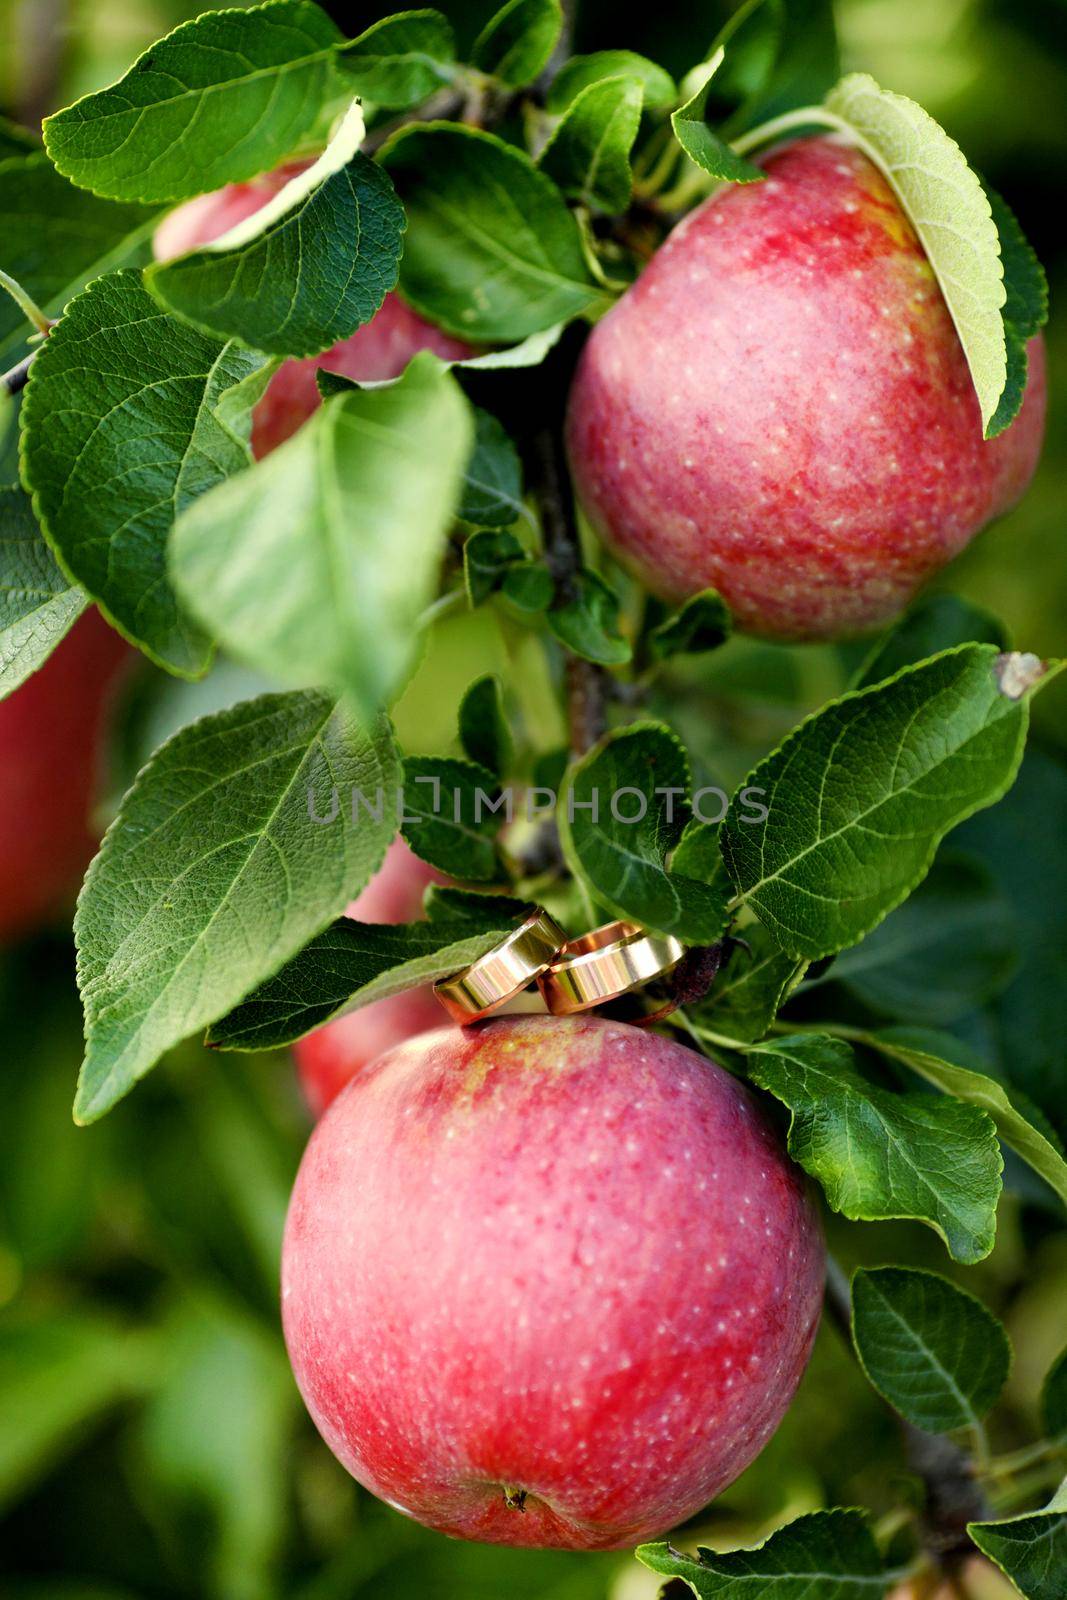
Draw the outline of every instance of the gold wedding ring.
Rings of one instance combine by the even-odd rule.
[[[546,912],[540,909],[492,949],[469,966],[433,985],[434,994],[449,1016],[461,1026],[492,1014],[517,996],[544,973],[566,944],[566,935]]]
[[[615,921],[567,943],[559,957],[553,961],[538,982],[549,1011],[555,1015],[568,1014],[592,1008],[646,984],[670,971],[685,953],[685,947],[676,938],[647,932],[635,923]]]

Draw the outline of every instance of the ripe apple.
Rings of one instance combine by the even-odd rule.
[[[282,1317],[292,1366],[308,1408],[327,1444],[359,1481],[407,1515],[449,1535],[524,1546],[616,1548],[656,1535],[697,1511],[749,1464],[779,1424],[808,1360],[819,1316],[824,1261],[819,1224],[803,1181],[750,1092],[718,1066],[672,1040],[589,1014],[572,1018],[518,1017],[420,1035],[395,1048],[356,1077],[319,1123],[305,1153],[291,1201],[283,1246]]]
[[[676,603],[710,586],[721,592],[744,630],[782,639],[835,638],[883,625],[990,520],[1014,505],[1031,480],[1040,452],[1046,408],[1043,341],[1031,340],[1028,389],[1021,414],[1000,438],[983,441],[979,409],[959,339],[924,252],[887,183],[863,154],[827,137],[797,141],[765,158],[765,181],[721,189],[683,221],[588,340],[570,393],[568,450],[581,502],[598,534],[656,595]]]
[[[389,293],[377,314],[348,338],[317,357],[286,361],[272,378],[253,414],[252,449],[258,460],[293,434],[321,402],[314,374],[321,368],[361,381],[381,381],[399,377],[414,354],[427,348],[447,359],[460,359],[472,353],[470,347],[426,322],[395,293]],[[304,167],[297,163],[246,183],[234,184],[181,205],[164,219],[154,235],[153,250],[157,260],[169,259],[210,242],[258,210]]]
[[[45,923],[72,896],[96,845],[91,815],[108,707],[117,676],[133,652],[94,609],[81,617],[43,666],[0,704],[0,940],[8,941]]]
[[[377,1001],[324,1025],[293,1045],[298,1074],[306,1098],[314,1115],[319,1116],[354,1075],[382,1053],[415,1034],[440,1026],[445,1016],[428,986]],[[363,922],[398,923],[420,919],[424,892],[429,883],[442,881],[432,868],[415,856],[400,838],[391,845],[380,869],[346,914]]]

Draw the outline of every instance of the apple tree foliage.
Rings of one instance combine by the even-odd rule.
[[[1054,1028],[1039,964],[1059,929],[1026,927],[1015,889],[1036,873],[1067,884],[1063,842],[1027,822],[1064,812],[1063,780],[1024,756],[1031,701],[1059,669],[1007,644],[996,621],[947,594],[919,602],[794,726],[753,754],[704,743],[697,686],[732,633],[728,610],[712,591],[672,612],[644,596],[578,533],[559,444],[563,399],[582,331],[612,304],[675,213],[719,184],[762,181],[751,153],[793,129],[830,128],[881,167],[916,227],[958,328],[989,437],[1013,420],[1025,384],[1026,340],[1046,318],[1045,280],[1012,214],[923,109],[859,72],[843,77],[826,0],[748,0],[682,82],[625,48],[573,56],[558,0],[510,0],[461,57],[450,22],[434,9],[397,13],[349,39],[312,0],[270,0],[187,21],[136,59],[119,81],[46,119],[43,146],[13,134],[0,151],[1,267],[52,324],[35,337],[21,298],[0,302],[0,345],[12,398],[0,423],[18,442],[19,480],[0,490],[0,694],[15,691],[91,604],[168,678],[178,712],[131,782],[84,883],[75,926],[86,1044],[74,1115],[93,1122],[190,1035],[232,1052],[283,1046],[335,1015],[450,972],[487,949],[540,901],[578,933],[595,918],[621,916],[710,952],[714,982],[667,985],[644,1008],[748,1079],[781,1119],[791,1152],[841,1218],[925,1224],[955,1263],[976,1264],[992,1250],[1003,1183],[1018,1185],[1063,1224],[1066,1080],[1049,1072]],[[753,1547],[688,1554],[654,1543],[639,1560],[700,1596],[868,1600],[945,1551],[983,1550],[1030,1600],[1067,1594],[1065,1362],[1049,1372],[1036,1479],[997,1476],[982,1420],[1000,1399],[1012,1353],[1001,1323],[952,1277],[895,1263],[862,1270],[836,1291],[862,1370],[903,1429],[944,1436],[971,1489],[948,1535],[933,1501],[876,1526],[855,1509],[808,1509]],[[280,361],[322,353],[370,320],[394,286],[426,318],[476,349],[452,365],[424,353],[392,384],[363,386],[320,372],[321,406],[288,443],[253,463],[251,413]],[[439,631],[460,612],[489,614],[504,644],[509,674],[482,673],[457,703],[452,749],[404,749],[390,716]],[[142,1391],[148,1355],[87,1315],[53,1328],[52,1372],[79,1353],[68,1416],[25,1411],[41,1452],[85,1413]],[[311,166],[221,245],[151,265],[149,237],[170,206],[311,156]],[[386,929],[342,917],[397,835],[461,887],[433,891],[427,921]],[[232,1327],[251,1388],[277,1386],[277,1357]],[[208,1310],[176,1314],[194,1396]],[[1006,1061],[983,1049],[976,1019],[995,1015],[1008,1040],[1030,1040]]]

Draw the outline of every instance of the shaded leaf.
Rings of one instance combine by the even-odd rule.
[[[606,665],[619,665],[631,660],[632,648],[618,631],[619,599],[615,592],[599,574],[589,570],[583,570],[576,574],[564,599],[557,601],[548,617],[549,628],[572,652],[587,660]]]
[[[404,758],[404,811],[401,832],[415,854],[452,878],[479,881],[495,879],[499,872],[494,840],[507,813],[494,809],[499,789],[493,772],[474,762],[431,756],[417,756]]]
[[[504,83],[516,87],[532,82],[547,64],[561,32],[563,17],[560,0],[506,0],[505,4],[489,20],[475,41],[471,57],[473,66]]]
[[[84,591],[70,583],[59,568],[38,527],[28,496],[19,487],[0,488],[0,699],[4,698],[42,665],[85,608],[87,601]]]
[[[969,1523],[967,1530],[976,1545],[999,1566],[1028,1600],[1062,1600],[1064,1573],[1067,1569],[1067,1482],[1064,1482],[1045,1510],[997,1522]]]
[[[879,1600],[890,1583],[863,1514],[859,1511],[834,1509],[804,1515],[776,1530],[758,1547],[721,1553],[701,1547],[695,1560],[663,1542],[638,1546],[637,1560],[657,1574],[683,1580],[700,1600],[786,1600],[857,1600]]]
[[[546,109],[553,115],[563,114],[583,89],[609,78],[627,77],[640,84],[643,91],[645,105],[651,108],[661,108],[671,103],[677,96],[676,84],[666,70],[645,57],[625,49],[609,49],[571,57],[556,75],[548,91]]]
[[[1067,1439],[1067,1349],[1065,1349],[1051,1367],[1044,1380],[1041,1395],[1041,1412],[1044,1431],[1049,1438],[1060,1440]]]
[[[936,1098],[924,1093],[902,1094],[876,1087],[857,1072],[850,1048],[840,1041],[815,1033],[793,1035],[751,1047],[747,1066],[753,1080],[790,1109],[789,1150],[794,1159],[822,1185],[831,1208],[854,1220],[914,1219],[926,1223],[940,1235],[954,1258],[970,1263],[981,1259],[992,1249],[1002,1164],[993,1121],[980,1109],[949,1098]]]
[[[728,607],[716,590],[709,589],[691,597],[675,614],[658,625],[649,636],[649,648],[654,658],[662,660],[678,654],[700,654],[716,649],[728,639],[732,631],[732,619]]]
[[[693,944],[714,944],[725,929],[726,919],[722,889],[690,877],[666,864],[690,817],[691,776],[687,754],[677,737],[663,724],[640,723],[607,736],[569,770],[559,796],[560,837],[569,866],[616,917],[626,918]]]
[[[376,22],[337,52],[338,65],[349,75],[356,93],[381,107],[400,110],[424,100],[450,79],[456,50],[452,27],[447,18],[435,10],[425,9],[399,13]]]
[[[425,316],[454,334],[489,342],[519,340],[582,314],[603,299],[603,292],[591,282],[576,222],[557,187],[518,149],[487,133],[451,123],[404,129],[385,149],[382,158],[406,207],[408,230],[401,266],[401,287],[405,297]]]
[[[157,207],[121,204],[104,200],[79,189],[58,174],[43,151],[29,157],[0,163],[0,235],[3,239],[3,267],[24,286],[47,316],[57,317],[69,300],[93,278],[122,266],[138,265],[149,257],[151,235],[159,215]],[[32,330],[8,295],[0,295],[0,362],[6,368],[27,352],[26,338]]]
[[[995,617],[957,595],[946,593],[923,596],[879,639],[861,665],[849,688],[864,688],[891,678],[901,670],[949,649],[971,642],[993,644],[1000,650],[1008,650],[1008,640],[1004,627]]]
[[[522,468],[518,453],[502,424],[489,412],[475,406],[473,410],[475,430],[474,447],[466,468],[457,515],[464,520],[486,529],[508,526],[526,514],[522,499]]]
[[[870,1381],[898,1412],[920,1428],[932,1433],[975,1426],[999,1397],[1011,1367],[1011,1348],[1003,1325],[976,1298],[935,1273],[902,1268],[859,1269],[852,1279],[852,1330],[857,1353]]]
[[[458,717],[460,742],[468,759],[501,778],[508,772],[515,752],[504,709],[500,680],[491,674],[475,680],[465,693],[460,705]]]
[[[745,926],[705,1002],[688,1013],[698,1031],[707,1029],[718,1038],[725,1038],[743,1045],[755,1042],[765,1035],[788,996],[802,979],[807,963],[783,952],[760,923]]]

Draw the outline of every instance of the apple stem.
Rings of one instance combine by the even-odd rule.
[[[813,105],[792,110],[755,127],[732,141],[730,146],[736,155],[744,155],[753,149],[772,141],[780,135],[817,124],[822,125],[855,137],[855,131],[822,105]]]
[[[505,1503],[509,1509],[524,1512],[528,1492],[524,1489],[505,1483],[503,1489]]]
[[[33,351],[0,378],[0,388],[9,395],[13,396],[21,391],[25,387],[32,362],[37,352]]]

